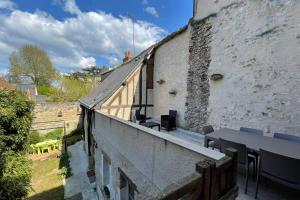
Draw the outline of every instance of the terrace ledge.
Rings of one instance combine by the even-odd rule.
[[[119,122],[135,128],[142,131],[150,134],[154,136],[170,142],[200,154],[215,160],[218,161],[225,157],[225,154],[209,149],[203,146],[198,145],[187,140],[182,139],[172,135],[154,130],[140,125],[114,116],[103,113],[99,111],[94,111],[109,118],[115,120]]]

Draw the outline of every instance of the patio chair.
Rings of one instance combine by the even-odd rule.
[[[233,148],[237,150],[238,152],[238,165],[244,167],[245,169],[245,176],[246,176],[244,192],[247,193],[248,183],[249,171],[249,167],[252,162],[256,162],[255,161],[253,157],[248,156],[247,148],[245,144],[236,143],[231,141],[228,141],[224,139],[220,138],[220,149],[222,153],[225,153],[226,149],[231,148]],[[253,172],[254,174],[254,171]]]
[[[244,127],[240,127],[240,131],[249,133],[261,136],[263,136],[263,130],[251,128]],[[254,168],[256,173],[257,168],[258,158],[259,154],[256,152],[252,151],[248,151],[250,157],[251,156],[255,158]],[[255,180],[255,175],[254,178]]]
[[[51,147],[47,145],[47,146],[40,147],[41,153],[44,153],[47,149],[48,154],[50,151]]]
[[[30,144],[30,152],[33,154],[37,153],[36,154],[38,153],[38,148],[36,148],[34,144]]]
[[[283,156],[281,155],[266,151],[267,150],[260,149],[260,154],[259,171],[257,175],[256,186],[255,198],[257,199],[258,194],[258,190],[259,184],[261,177],[266,177],[264,178],[270,179],[274,181],[289,187],[300,191],[300,175],[299,171],[300,167],[300,160]]]
[[[211,125],[207,125],[207,126],[202,127],[202,131],[204,135],[214,132],[214,130],[212,126]],[[211,149],[218,148],[218,145],[214,142],[216,141],[211,141],[208,143],[208,147],[209,147],[213,148]]]
[[[283,139],[283,140],[287,140],[295,142],[300,143],[300,137],[298,136],[286,134],[280,133],[274,133],[274,138]]]
[[[140,124],[144,122],[147,122],[145,121],[152,118],[148,117],[147,119],[146,115],[142,114],[141,113],[141,108],[135,111],[135,116],[136,122],[137,120],[139,124]]]
[[[165,128],[168,132],[169,131],[176,129],[176,121],[177,111],[175,110],[169,110],[169,115],[161,115],[161,128]]]
[[[263,130],[250,128],[244,127],[240,127],[240,131],[244,132],[251,133],[259,135],[262,135],[263,137]]]

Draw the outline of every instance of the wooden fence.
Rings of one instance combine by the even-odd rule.
[[[181,184],[173,185],[164,190],[156,199],[169,200],[179,199],[185,197],[184,199],[201,200],[231,200],[235,199],[238,195],[237,176],[237,150],[230,148],[226,152],[226,157],[220,161],[216,162],[208,159],[203,160],[196,164],[196,173],[191,176],[186,178],[186,180],[182,180]]]

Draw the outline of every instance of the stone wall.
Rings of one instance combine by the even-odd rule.
[[[48,132],[52,130],[51,128],[55,128],[57,126],[63,126],[65,120],[66,129],[67,133],[77,128],[80,124],[81,109],[78,103],[43,103],[41,104],[37,104],[35,107],[34,112],[33,129],[35,129],[42,133]],[[43,130],[41,129],[46,129],[49,128],[49,130]]]
[[[206,124],[211,124],[215,127],[228,127],[237,129],[244,126],[262,129],[266,132],[281,132],[293,134],[300,134],[300,83],[300,1],[290,0],[279,0],[275,1],[267,0],[223,0],[217,1],[199,0],[197,13],[194,20],[205,20],[211,24],[211,41],[208,45],[210,49],[210,63],[208,69],[208,76],[215,74],[222,74],[224,78],[218,81],[209,80],[209,99],[207,113],[201,111],[202,118],[194,118],[199,126]],[[205,56],[202,52],[197,53],[201,62]],[[193,69],[193,54],[190,58],[190,68]],[[203,91],[201,98],[207,98],[207,91]],[[194,97],[194,103],[198,104],[199,98]],[[201,83],[195,83],[199,88]],[[196,77],[201,78],[201,73]],[[193,83],[193,79],[188,81]],[[196,125],[192,124],[192,129]]]
[[[211,32],[212,26],[209,19],[205,19],[197,21],[191,21],[190,25],[192,30],[191,31],[191,35],[189,51],[189,66],[187,76],[187,88],[186,107],[185,118],[187,125],[187,127],[193,131],[200,131],[202,126],[206,124],[208,116],[207,110],[209,98],[209,85],[208,68],[210,64],[211,50],[210,42],[212,33]]]

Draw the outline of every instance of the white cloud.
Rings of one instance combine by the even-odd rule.
[[[147,5],[149,3],[148,0],[143,0],[142,3],[142,4]]]
[[[8,14],[0,14],[0,62],[8,67],[8,58],[10,53],[25,44],[30,43],[36,44],[46,50],[49,54],[52,60],[57,67],[67,67],[74,68],[85,67],[91,65],[95,65],[96,57],[102,57],[112,64],[118,63],[122,59],[124,51],[132,49],[132,23],[130,19],[122,16],[118,17],[102,12],[81,12],[77,6],[73,7],[71,2],[68,7],[65,3],[66,10],[77,15],[63,20],[57,20],[50,15],[44,12],[38,11],[31,13],[18,10],[14,10]],[[162,38],[165,33],[163,29],[145,21],[137,21],[135,25],[135,41],[137,54]]]
[[[65,2],[64,10],[67,12],[68,12],[72,14],[77,14],[77,15],[81,14],[81,12],[75,1],[76,0],[67,0],[63,1]]]
[[[159,16],[158,12],[157,11],[154,7],[146,7],[145,10],[147,13],[153,16],[158,18]]]
[[[0,0],[0,8],[11,10],[13,10],[17,7],[15,3],[10,0]]]
[[[121,61],[116,55],[112,55],[107,57],[109,61],[109,63],[113,66],[117,65],[121,63]]]

